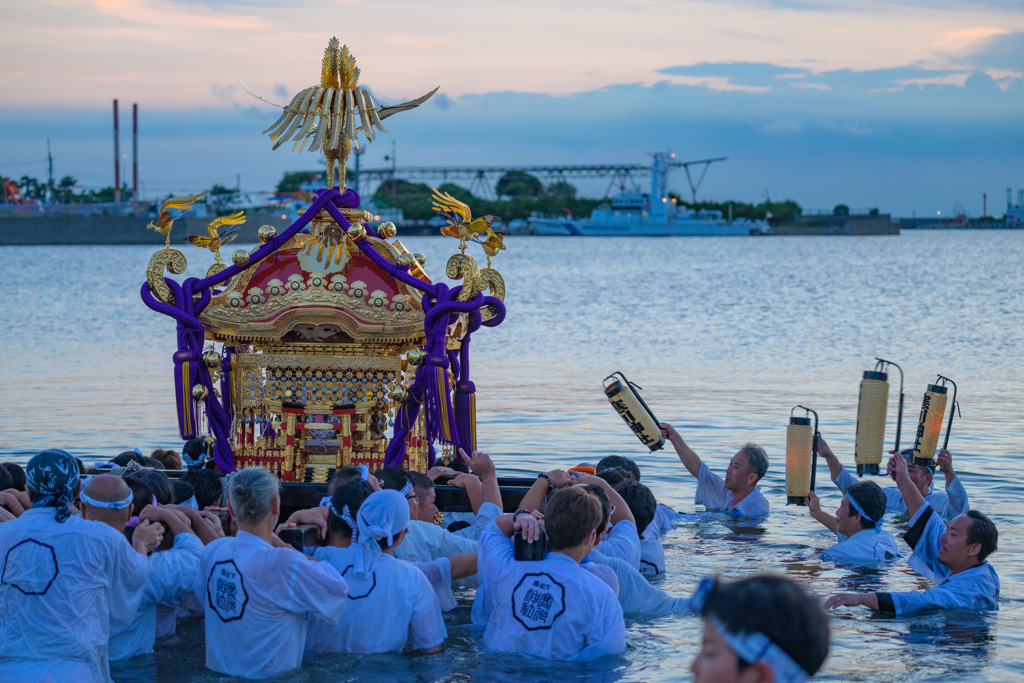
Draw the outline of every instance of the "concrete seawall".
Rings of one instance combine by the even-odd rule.
[[[96,245],[144,244],[163,245],[166,238],[146,229],[149,218],[137,216],[92,216],[70,215],[35,216],[0,216],[0,245]],[[238,236],[235,241],[241,244],[258,243],[258,229],[264,225],[272,225],[281,233],[293,221],[279,213],[264,211],[246,211],[247,222],[238,226]],[[213,217],[190,217],[175,221],[171,236],[171,246],[180,246],[188,235],[206,235],[206,227]],[[424,224],[403,223],[399,228],[399,235],[441,235],[437,227]],[[221,255],[229,256],[232,249],[229,244]]]
[[[163,244],[166,238],[146,229],[149,218],[137,216],[101,216],[56,215],[37,217],[0,216],[0,245],[36,245]],[[241,243],[258,243],[257,232],[262,225],[272,225],[281,232],[292,222],[280,214],[265,212],[247,212],[247,222],[239,227],[237,241]],[[188,217],[183,220],[175,221],[171,236],[172,246],[182,244],[186,235],[206,235],[206,227],[213,217]]]

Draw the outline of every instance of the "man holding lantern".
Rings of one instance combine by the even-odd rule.
[[[768,459],[764,449],[753,442],[745,445],[730,459],[724,479],[713,473],[695,452],[689,447],[671,424],[660,422],[661,435],[671,442],[684,466],[698,480],[694,504],[703,505],[708,512],[723,512],[734,516],[763,517],[769,514],[769,503],[756,485],[768,470]]]
[[[933,609],[997,610],[1000,585],[997,573],[985,559],[997,549],[998,533],[995,525],[986,515],[974,510],[957,516],[946,526],[909,476],[906,458],[894,455],[889,464],[912,517],[905,539],[914,551],[908,562],[915,571],[939,584],[926,592],[912,591],[890,593],[840,593],[829,598],[824,605],[826,609],[842,606],[866,606],[883,614],[902,615]]]

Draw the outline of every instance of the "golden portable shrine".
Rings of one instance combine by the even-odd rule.
[[[348,49],[332,38],[323,57],[321,83],[298,93],[267,132],[277,147],[291,139],[294,149],[324,153],[328,163],[328,182],[297,221],[280,234],[270,225],[259,229],[260,247],[232,252],[230,265],[221,262],[220,249],[233,239],[232,229],[245,218],[237,214],[214,219],[203,236],[188,241],[213,253],[215,261],[204,277],[177,281],[164,275],[185,273],[186,255],[169,246],[174,219],[170,210],[185,211],[203,195],[167,199],[153,228],[168,238],[168,245],[151,257],[141,295],[148,307],[177,320],[178,351],[173,356],[179,431],[183,440],[210,433],[216,466],[222,473],[253,465],[266,466],[287,482],[324,482],[337,467],[364,463],[372,469],[393,465],[423,471],[434,463],[438,449],[455,458],[459,448],[476,449],[475,387],[468,374],[471,336],[482,327],[498,326],[505,317],[503,280],[489,262],[503,248],[502,233],[491,230],[492,216],[473,219],[467,206],[449,195],[436,192],[434,208],[449,220],[442,233],[459,239],[459,251],[448,260],[445,271],[458,285],[432,281],[422,254],[412,254],[397,238],[393,223],[373,228],[357,194],[344,186],[345,163],[353,145],[372,142],[387,116],[417,107],[435,92],[397,106],[382,106],[359,83],[359,71]],[[485,269],[465,250],[472,242],[481,244],[488,260]]]

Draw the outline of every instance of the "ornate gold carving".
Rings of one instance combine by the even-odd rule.
[[[171,248],[163,248],[152,256],[147,266],[146,278],[151,291],[162,303],[173,304],[173,298],[169,287],[166,283],[163,274],[165,269],[173,274],[181,274],[185,272],[187,265],[186,258],[181,251]]]
[[[505,294],[505,284],[502,277],[498,271],[490,268],[486,268],[481,270],[478,277],[481,285],[487,287],[490,295],[504,302]],[[494,306],[489,305],[484,307],[481,311],[482,320],[485,321],[495,317],[498,313]]]
[[[219,261],[212,264],[206,273],[206,277],[208,278],[213,276],[227,268],[227,265]]]
[[[480,290],[481,285],[478,278],[480,270],[475,258],[465,254],[455,254],[448,261],[446,267],[446,274],[450,279],[463,279],[463,286],[456,300],[463,301],[468,301],[474,298]]]

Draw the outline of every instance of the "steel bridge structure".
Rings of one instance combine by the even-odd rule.
[[[609,178],[609,183],[606,196],[617,186],[624,190],[627,186],[638,188],[637,178],[651,175],[651,166],[640,164],[580,164],[576,165],[482,166],[413,166],[358,169],[357,187],[372,187],[377,188],[380,184],[398,179],[409,181],[440,181],[439,184],[458,181],[469,181],[467,188],[476,196],[483,198],[497,198],[496,185],[500,178],[509,172],[522,172],[536,177],[546,185],[577,179]],[[688,161],[670,161],[670,168],[684,168],[690,189],[693,202],[711,164],[716,162],[725,161],[727,157]]]

